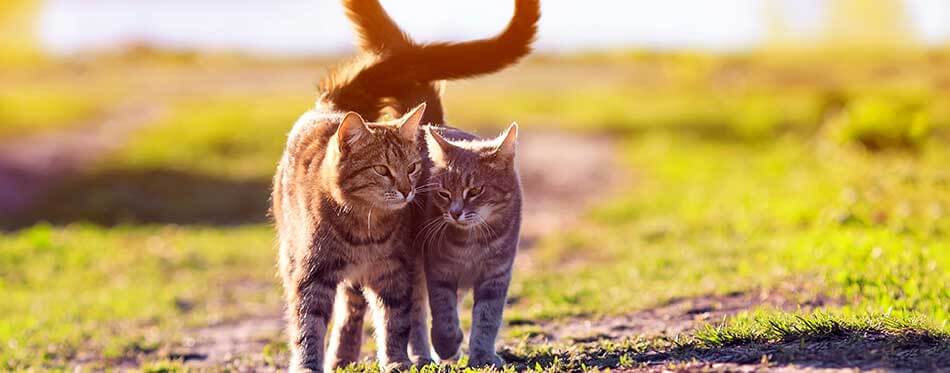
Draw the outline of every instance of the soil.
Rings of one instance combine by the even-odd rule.
[[[842,303],[839,300],[827,297],[809,289],[794,285],[789,285],[775,289],[762,289],[755,291],[703,295],[694,297],[672,299],[661,305],[641,311],[618,316],[602,317],[593,319],[580,317],[540,323],[538,325],[543,332],[532,338],[535,342],[548,343],[586,343],[607,340],[618,340],[634,337],[673,336],[690,331],[709,323],[716,324],[738,313],[763,306],[790,312],[798,310],[806,311]]]

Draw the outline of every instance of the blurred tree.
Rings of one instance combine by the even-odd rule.
[[[1,0],[0,5],[0,66],[7,66],[28,64],[37,62],[42,59],[42,54],[36,43],[34,25],[36,14],[39,4],[39,0]]]
[[[916,40],[910,28],[905,7],[905,2],[901,0],[834,0],[828,2],[828,12],[827,25],[824,33],[823,42],[827,45],[833,47],[856,48],[893,48],[905,47],[914,45]]]

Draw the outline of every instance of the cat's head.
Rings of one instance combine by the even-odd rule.
[[[491,224],[503,219],[511,219],[520,206],[520,187],[515,162],[518,126],[513,123],[504,133],[493,139],[470,141],[453,141],[447,139],[431,128],[426,129],[426,139],[429,156],[432,162],[431,175],[427,184],[432,205],[437,209],[447,223],[463,229],[475,229],[486,224]]]
[[[417,145],[419,134],[420,122],[425,110],[425,103],[401,118],[392,121],[375,123],[365,122],[358,114],[353,112],[346,114],[329,146],[337,147],[339,157],[334,174],[339,199],[350,205],[373,208],[394,210],[402,208],[413,201],[423,176],[422,163],[423,157]]]

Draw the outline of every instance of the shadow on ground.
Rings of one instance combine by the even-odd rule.
[[[667,371],[712,369],[717,370],[741,371],[781,367],[832,369],[895,370],[937,371],[950,368],[950,337],[922,331],[896,334],[884,331],[855,329],[839,325],[826,331],[793,335],[774,341],[748,340],[712,347],[691,343],[678,344],[674,339],[663,342],[644,340],[581,345],[530,352],[506,350],[502,356],[519,369],[540,368],[563,371],[581,371],[585,368],[605,368]]]
[[[45,222],[60,225],[76,222],[87,222],[107,226],[127,223],[132,224],[164,223],[208,225],[230,225],[266,222],[269,202],[270,179],[252,179],[244,180],[166,170],[122,170],[104,172],[75,177],[50,190],[45,197],[38,198],[33,205],[22,213],[10,218],[0,218],[0,226],[10,230],[29,226],[39,222]]]

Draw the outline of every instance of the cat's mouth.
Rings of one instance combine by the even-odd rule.
[[[464,216],[454,217],[450,214],[446,213],[445,216],[445,220],[450,224],[458,228],[463,229],[469,229],[474,228],[477,224],[478,220],[472,217]]]
[[[379,206],[390,210],[395,210],[400,209],[405,207],[413,201],[415,196],[411,191],[407,196],[389,196],[383,198],[383,203]]]
[[[451,220],[450,223],[459,228],[467,229],[471,228],[475,226],[474,222],[470,221],[461,221]]]

